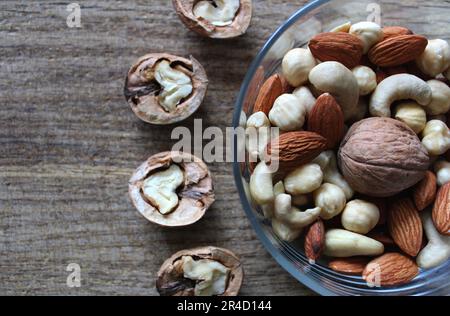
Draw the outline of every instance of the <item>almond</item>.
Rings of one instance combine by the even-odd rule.
[[[253,110],[254,113],[261,111],[268,115],[275,101],[283,92],[283,83],[280,75],[276,74],[267,79],[262,86],[256,99]]]
[[[386,67],[402,65],[419,57],[426,48],[428,41],[425,37],[418,35],[398,35],[400,36],[391,37],[378,43],[371,48],[368,54],[370,61],[376,65],[383,67]]]
[[[388,27],[383,27],[382,29],[384,37],[383,39],[387,39],[393,37],[401,35],[409,35],[414,33],[410,30],[404,27],[396,26],[390,26]]]
[[[419,268],[414,262],[414,261],[407,257],[398,253],[388,253],[371,261],[365,268],[363,272],[363,279],[371,285],[382,286],[390,286],[399,285],[407,283],[419,274]]]
[[[411,256],[416,256],[420,250],[422,242],[423,230],[421,221],[417,210],[410,198],[403,198],[392,202],[389,209],[388,222],[389,233],[396,244],[407,254]]]
[[[305,254],[308,259],[315,261],[321,256],[324,248],[325,242],[325,228],[323,223],[320,219],[312,224],[309,228],[306,234],[304,246],[305,250]]]
[[[344,274],[355,275],[361,275],[370,259],[363,257],[351,257],[349,258],[340,258],[329,260],[328,267],[334,271],[339,272]]]
[[[359,64],[363,53],[363,44],[359,38],[350,34],[342,32],[334,33],[336,32],[329,32],[327,33],[320,33],[312,38],[309,43],[309,48],[314,57],[323,62],[326,61],[336,61],[341,63],[351,70],[353,68]]]
[[[445,183],[439,190],[437,194],[432,213],[432,217],[436,228],[441,234],[449,236],[450,234],[450,183]]]
[[[249,113],[250,107],[255,102],[261,86],[263,84],[264,80],[264,68],[263,66],[259,66],[255,72],[254,76],[250,82],[248,87],[248,91],[244,101],[243,110],[245,113]]]
[[[431,171],[427,171],[423,180],[422,180],[414,187],[413,192],[413,199],[416,206],[419,211],[423,210],[427,207],[435,200],[437,189],[437,183],[435,174]]]
[[[333,149],[338,145],[344,136],[344,115],[340,106],[333,97],[328,93],[324,93],[317,99],[315,104],[309,113],[307,127],[308,130],[319,134],[326,138],[327,142],[327,149]]]
[[[267,145],[264,156],[264,160],[268,163],[272,163],[277,161],[281,170],[286,171],[291,170],[299,166],[310,162],[322,152],[326,149],[326,139],[317,133],[305,131],[296,131],[294,132],[289,132],[281,134],[278,138],[275,138]]]

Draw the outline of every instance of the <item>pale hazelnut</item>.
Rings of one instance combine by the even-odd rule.
[[[346,197],[344,192],[339,186],[329,183],[323,183],[313,194],[314,198],[315,206],[321,208],[320,217],[325,220],[328,220],[336,216],[341,213],[344,208],[346,204]]]
[[[422,133],[422,144],[427,150],[430,155],[440,155],[444,153],[450,149],[450,133],[449,129],[445,123],[439,120],[430,120],[426,125]]]
[[[431,102],[425,107],[425,111],[430,115],[435,115],[444,114],[448,112],[450,108],[450,87],[446,84],[438,80],[430,80],[426,82],[430,87],[432,91],[432,95]]]
[[[289,51],[284,57],[282,61],[282,70],[283,74],[289,83],[294,87],[298,87],[307,82],[310,71],[315,67],[317,63],[314,57],[308,49],[304,48],[296,48]]]
[[[450,47],[447,41],[440,39],[435,39],[433,40],[429,40],[427,45],[424,51],[421,55],[416,61],[417,65],[422,72],[429,76],[434,77],[448,69],[450,65]]]
[[[449,182],[450,182],[450,162],[443,160],[439,160],[435,162],[434,166],[434,170],[436,174],[437,182],[438,185],[441,186]]]
[[[279,127],[283,131],[291,131],[300,130],[303,126],[305,122],[306,114],[306,108],[295,95],[291,94],[283,94],[276,99],[271,110],[270,109],[269,116],[270,122],[275,126]]]
[[[367,53],[373,45],[377,43],[383,39],[383,32],[380,26],[373,22],[363,21],[365,22],[360,22],[352,25],[349,30],[349,34],[355,35],[357,37],[362,41],[363,45],[363,54]]]
[[[410,127],[417,134],[421,132],[425,127],[427,120],[426,114],[424,109],[420,105],[413,101],[406,101],[399,104],[395,107],[394,115],[395,119],[401,121]]]
[[[362,234],[366,234],[374,228],[377,224],[379,220],[380,214],[378,207],[374,204],[361,200],[357,199],[348,202],[345,207],[341,217],[342,224],[345,229],[358,233]]]
[[[316,103],[316,99],[308,87],[304,86],[301,86],[297,88],[291,93],[294,95],[299,99],[301,104],[306,108],[306,112],[309,113],[315,104]]]
[[[352,71],[354,75],[357,80],[359,87],[359,91],[360,95],[367,95],[373,92],[377,86],[376,75],[374,71],[370,68],[366,66],[358,66],[354,68],[353,67]]]

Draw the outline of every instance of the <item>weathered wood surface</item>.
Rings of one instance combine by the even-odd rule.
[[[242,295],[308,295],[312,293],[281,269],[262,247],[244,214],[234,184],[231,164],[213,162],[210,166],[215,181],[217,201],[203,219],[193,226],[175,230],[159,228],[146,221],[132,206],[127,195],[127,181],[133,170],[151,154],[171,149],[170,129],[148,125],[138,120],[125,102],[122,92],[125,74],[132,62],[144,53],[165,51],[181,55],[192,54],[204,65],[210,77],[209,93],[201,109],[182,125],[193,127],[193,118],[203,118],[203,126],[230,127],[235,99],[247,67],[268,36],[305,1],[262,0],[254,1],[254,18],[246,36],[230,41],[215,41],[201,38],[181,25],[169,0],[133,1],[80,1],[82,28],[69,28],[66,24],[66,3],[57,1],[14,1],[2,0],[0,6],[0,294],[59,295],[103,294],[124,295],[155,295],[155,275],[163,260],[180,249],[210,244],[229,248],[241,256],[246,272]],[[81,288],[69,288],[66,284],[68,263],[78,263],[81,267]],[[450,6],[449,2],[435,1],[435,5]]]

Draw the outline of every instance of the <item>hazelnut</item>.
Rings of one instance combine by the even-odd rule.
[[[127,101],[136,115],[142,120],[149,123],[161,125],[171,124],[184,120],[192,114],[198,109],[202,102],[206,93],[208,82],[205,71],[198,61],[193,58],[192,56],[188,59],[164,53],[157,53],[153,54],[148,54],[138,59],[129,70],[125,83],[124,94]]]
[[[214,201],[214,194],[212,180],[207,167],[201,159],[186,153],[172,151],[174,152],[163,152],[152,156],[135,171],[129,181],[129,194],[134,205],[141,214],[150,221],[161,226],[185,226],[196,222],[201,218]]]
[[[156,287],[161,296],[210,296],[214,295],[223,296],[236,296],[240,289],[243,278],[243,270],[239,258],[229,250],[211,246],[178,251],[163,263],[157,275]]]
[[[216,0],[212,1],[208,0],[172,0],[175,9],[182,22],[191,30],[202,36],[207,37],[220,39],[237,37],[245,33],[250,24],[252,15],[252,0]]]
[[[415,133],[420,133],[425,127],[427,120],[426,113],[424,109],[417,103],[413,101],[403,101],[395,107],[395,111],[394,118],[404,123],[410,127]]]
[[[380,197],[392,196],[412,186],[421,180],[429,166],[429,159],[428,152],[412,129],[402,122],[389,118],[372,117],[355,123],[350,129],[341,144],[338,154],[339,166],[346,180],[355,191],[371,196]]]

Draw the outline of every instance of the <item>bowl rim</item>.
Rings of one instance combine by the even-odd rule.
[[[298,270],[291,262],[281,255],[275,246],[271,242],[268,237],[264,232],[253,212],[245,193],[241,177],[240,164],[237,159],[237,142],[235,138],[233,156],[234,156],[233,167],[234,176],[241,202],[247,217],[250,221],[251,225],[256,232],[258,238],[266,249],[279,265],[300,282],[316,293],[327,296],[336,296],[337,294],[324,287],[316,281],[308,277],[305,273]],[[240,104],[242,104],[251,79],[252,79],[258,67],[270,49],[284,32],[297,22],[299,18],[331,0],[315,0],[307,4],[299,9],[284,22],[268,39],[258,53],[256,57],[251,64],[242,84],[235,106],[235,110],[233,116],[233,127],[236,128],[239,124],[241,113]]]

